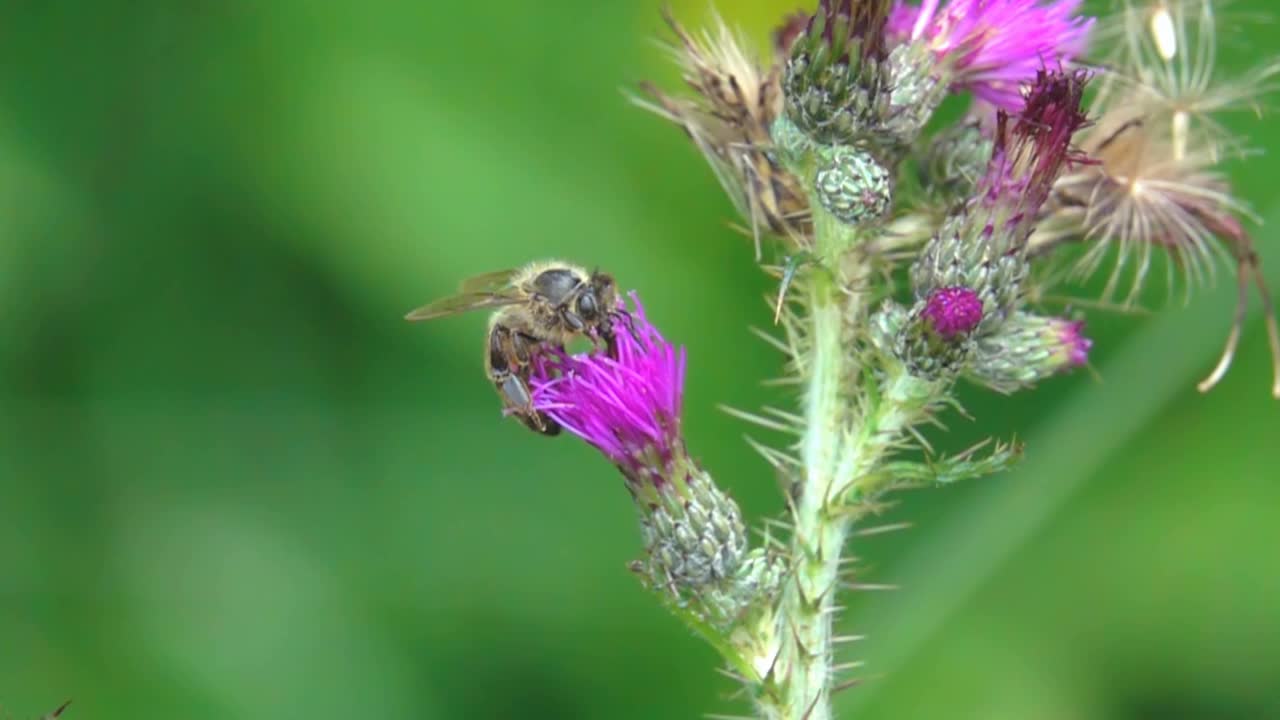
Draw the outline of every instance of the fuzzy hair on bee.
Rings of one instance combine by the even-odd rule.
[[[482,309],[494,309],[489,321],[484,352],[484,371],[496,389],[508,413],[515,416],[531,429],[545,435],[557,435],[561,427],[546,414],[533,408],[529,384],[530,365],[537,354],[549,348],[562,349],[576,339],[584,338],[612,353],[618,324],[628,326],[615,281],[609,274],[560,261],[536,261],[517,268],[485,273],[463,281],[457,293],[411,311],[405,318],[410,321],[424,321]]]

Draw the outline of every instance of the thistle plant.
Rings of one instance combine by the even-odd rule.
[[[1167,287],[1198,284],[1220,263],[1235,267],[1242,298],[1221,361],[1200,388],[1207,391],[1225,374],[1239,340],[1251,286],[1261,295],[1275,366],[1272,393],[1280,399],[1280,336],[1247,224],[1249,211],[1232,192],[1220,163],[1248,155],[1246,145],[1216,120],[1221,111],[1256,106],[1280,68],[1274,61],[1232,80],[1213,74],[1214,11],[1209,0],[1129,0],[1112,17],[1087,18],[1076,0],[821,0],[812,12],[782,18],[766,63],[719,17],[706,32],[691,32],[669,16],[674,52],[689,89],[679,94],[645,83],[637,103],[680,127],[704,156],[736,206],[765,272],[778,279],[777,294],[768,299],[777,332],[763,335],[780,352],[797,393],[795,410],[733,411],[734,417],[788,433],[795,442],[781,446],[749,441],[781,479],[785,509],[752,543],[748,520],[687,445],[680,429],[686,352],[664,339],[633,292],[617,309],[611,337],[580,354],[546,343],[532,355],[527,375],[531,407],[595,448],[619,471],[639,516],[645,556],[632,566],[644,586],[716,649],[751,701],[754,716],[774,720],[828,720],[834,694],[859,682],[835,632],[843,593],[866,585],[846,575],[846,551],[893,491],[982,477],[1011,467],[1024,451],[1019,443],[993,439],[952,457],[935,453],[928,440],[946,413],[958,411],[957,387],[966,382],[1002,393],[1021,392],[1087,364],[1092,345],[1081,317],[1049,302],[1059,284],[1085,279],[1109,265],[1102,306],[1136,304],[1161,263]],[[934,114],[952,94],[971,98],[961,117],[947,124]]]

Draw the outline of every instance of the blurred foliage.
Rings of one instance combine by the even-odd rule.
[[[611,269],[643,294],[652,318],[690,350],[688,425],[691,445],[756,520],[781,510],[771,475],[740,440],[745,427],[713,409],[786,399],[759,386],[779,359],[746,328],[767,323],[763,280],[712,176],[678,131],[629,106],[620,90],[645,77],[678,82],[659,48],[659,2],[455,3],[198,0],[83,3],[0,1],[0,565],[0,712],[26,720],[73,699],[65,718],[673,718],[733,710],[731,682],[713,672],[714,656],[644,594],[624,567],[640,545],[632,511],[614,471],[579,442],[544,440],[501,418],[480,369],[481,316],[408,327],[399,317],[469,274],[552,255]],[[939,449],[959,450],[988,434],[1027,439],[1028,460],[1020,473],[906,495],[885,521],[912,520],[916,530],[858,541],[873,581],[904,584],[903,591],[851,598],[847,629],[873,637],[857,650],[876,679],[842,697],[859,718],[1280,718],[1280,406],[1268,398],[1265,338],[1255,319],[1234,372],[1215,394],[1197,396],[1193,382],[1211,367],[1229,318],[1229,280],[1187,310],[1174,306],[1155,318],[1097,316],[1097,380],[1084,372],[1013,399],[970,392],[972,422],[958,417]],[[1235,167],[1242,194],[1275,222],[1261,232],[1274,283],[1280,263],[1273,163]],[[1239,67],[1274,46],[1273,29],[1250,21],[1224,42],[1223,65]],[[731,13],[763,45],[771,22],[793,3],[744,0]],[[1280,131],[1244,115],[1229,120],[1274,152]],[[675,4],[692,25],[708,16],[701,1]],[[1265,0],[1238,0],[1232,10],[1265,9]]]

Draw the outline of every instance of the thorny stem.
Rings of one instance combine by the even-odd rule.
[[[847,414],[840,387],[853,359],[843,346],[841,309],[833,292],[825,292],[819,287],[813,290],[810,322],[813,341],[811,373],[806,398],[806,428],[803,444],[804,475],[795,506],[795,527],[791,550],[795,573],[783,594],[780,636],[786,639],[778,665],[785,719],[827,720],[830,716],[829,694],[832,660],[832,614],[841,551],[849,527],[844,515],[830,514],[827,499],[837,483],[841,437]]]
[[[808,331],[812,344],[805,398],[805,430],[802,443],[803,476],[794,500],[794,532],[791,549],[794,572],[782,594],[778,634],[784,640],[773,672],[774,691],[761,699],[761,710],[769,720],[830,720],[832,687],[842,679],[836,677],[832,631],[841,581],[841,561],[848,534],[858,510],[858,481],[871,473],[888,448],[916,418],[916,384],[904,374],[888,378],[882,392],[872,392],[862,403],[856,402],[852,386],[863,375],[850,340],[855,327],[865,327],[867,313],[866,268],[844,268],[845,277],[833,278],[841,269],[842,250],[850,246],[852,229],[818,216],[814,226],[821,265],[815,271],[809,298]]]
[[[859,443],[847,443],[854,408],[845,384],[859,375],[855,353],[850,351],[848,327],[865,316],[865,296],[840,290],[860,285],[839,277],[842,251],[851,244],[851,230],[819,210],[815,215],[815,263],[809,288],[807,332],[811,345],[804,403],[805,428],[800,450],[804,468],[794,501],[795,532],[790,545],[794,572],[783,589],[777,632],[783,643],[772,676],[774,692],[765,694],[760,703],[764,716],[772,720],[831,720],[832,654],[832,623],[840,572],[840,557],[850,525],[850,515],[841,511],[838,489],[846,486],[851,456],[860,454]]]

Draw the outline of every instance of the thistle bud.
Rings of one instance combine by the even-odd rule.
[[[971,200],[961,210],[949,217],[912,266],[911,275],[917,298],[926,298],[940,288],[960,286],[972,289],[982,299],[986,312],[981,330],[984,335],[1003,322],[1021,302],[1023,283],[1028,271],[1025,248],[1039,212],[1063,166],[1069,161],[1072,134],[1084,124],[1084,116],[1080,108],[1086,76],[1080,72],[1041,71],[1026,93],[1025,111],[1015,119],[1002,112],[998,113],[991,158]]]
[[[993,148],[991,139],[983,134],[979,121],[969,121],[954,125],[936,134],[922,155],[918,170],[921,184],[925,187],[930,197],[936,199],[941,206],[948,207],[971,197],[984,173]]]
[[[815,178],[815,195],[824,208],[842,222],[853,225],[865,224],[879,219],[888,211],[891,200],[891,178],[889,172],[869,153],[849,147],[838,147],[825,152],[827,159],[819,164]]]
[[[889,99],[884,28],[890,9],[890,0],[822,0],[803,33],[792,42],[783,82],[786,114],[799,129],[818,143],[853,145],[876,126],[883,115]]]
[[[615,351],[573,356],[555,349],[535,358],[531,381],[534,408],[547,414],[567,430],[596,448],[617,466],[639,511],[646,557],[638,566],[649,585],[698,610],[709,623],[727,624],[758,599],[764,583],[773,581],[749,552],[747,533],[738,506],[688,453],[681,430],[681,414],[686,352],[669,344],[648,321],[634,292],[631,297],[634,308],[616,330]]]
[[[896,152],[905,152],[916,140],[947,94],[948,86],[940,76],[935,57],[924,44],[916,42],[896,47],[890,52],[886,64],[891,90],[885,113],[881,120],[879,143]]]
[[[958,286],[937,289],[916,303],[898,334],[894,352],[913,376],[929,380],[938,380],[958,373],[975,349],[972,335],[982,322],[984,313],[983,300],[970,288]]]
[[[998,391],[1008,393],[1031,386],[1053,375],[1086,364],[1092,341],[1082,335],[1082,322],[1053,317],[1044,317],[1025,312],[1017,312],[998,330],[978,340],[977,347],[968,371],[971,378]]]

